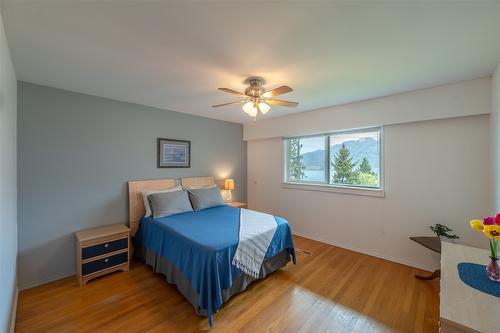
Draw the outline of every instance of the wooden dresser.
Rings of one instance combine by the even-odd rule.
[[[487,250],[480,249],[446,242],[442,242],[441,269],[440,315],[440,320],[441,332],[445,333],[472,332],[495,333],[500,331],[500,298],[479,291],[470,287],[460,280],[458,275],[457,264],[461,262],[465,262],[476,263],[486,265],[489,261]]]
[[[85,285],[89,280],[118,270],[129,271],[130,243],[130,233],[129,228],[121,224],[107,226],[79,231],[75,233],[76,239],[76,255],[77,277],[81,286]]]

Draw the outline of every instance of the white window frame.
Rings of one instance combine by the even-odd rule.
[[[381,197],[385,197],[384,182],[384,143],[383,126],[375,126],[373,127],[361,128],[345,130],[340,130],[319,134],[301,136],[287,137],[283,138],[283,152],[282,156],[283,160],[283,173],[282,177],[283,181],[282,188],[329,192],[368,196]],[[330,184],[330,136],[339,134],[368,132],[370,131],[379,131],[379,152],[380,150],[379,161],[380,170],[379,179],[379,187],[371,187],[355,185]],[[319,137],[324,135],[325,139],[325,182],[311,181],[306,181],[302,180],[294,181],[289,180],[288,173],[287,143],[289,139],[300,139],[312,137]]]

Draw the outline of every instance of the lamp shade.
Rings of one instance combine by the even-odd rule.
[[[270,109],[270,108],[269,104],[262,102],[259,103],[259,108],[262,114],[266,114]]]
[[[248,114],[248,115],[252,117],[256,117],[258,113],[258,111],[253,102],[252,101],[248,101],[250,102],[245,103],[242,108],[244,112]]]
[[[234,185],[234,180],[232,179],[226,179],[224,182],[224,189],[227,190],[234,190],[235,184]]]

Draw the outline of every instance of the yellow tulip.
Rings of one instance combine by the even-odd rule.
[[[483,222],[480,220],[471,220],[470,223],[471,228],[474,230],[483,230]]]
[[[500,239],[500,226],[496,225],[485,225],[483,229],[483,233],[490,239],[492,239],[496,240]]]

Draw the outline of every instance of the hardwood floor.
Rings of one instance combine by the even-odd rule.
[[[412,275],[425,272],[416,269],[299,237],[295,237],[295,247],[310,251],[311,255],[298,252],[296,265],[290,264],[285,268],[250,286],[246,291],[231,299],[215,317],[213,332],[438,332],[439,281],[422,281],[415,279]],[[119,272],[92,281],[80,289],[76,277],[68,278],[21,292],[19,298],[16,326],[16,332],[190,332],[209,331],[206,318],[196,316],[192,307],[177,290],[175,286],[167,283],[162,275],[154,274],[151,268],[140,262],[134,262],[129,272]]]

